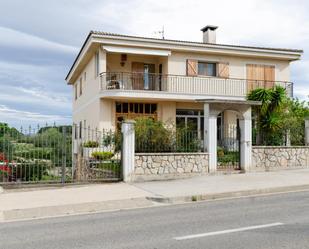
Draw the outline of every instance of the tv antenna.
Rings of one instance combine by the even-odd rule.
[[[164,34],[165,36],[164,31],[164,26],[162,26],[162,30],[157,31],[153,32],[155,35],[160,35],[161,37],[161,39],[165,39]]]

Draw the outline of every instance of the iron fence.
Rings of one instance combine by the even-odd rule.
[[[73,134],[74,132],[74,142],[73,147],[75,148],[74,153],[74,158],[76,162],[75,175],[76,181],[111,181],[120,180],[121,176],[121,152],[122,136],[121,132],[110,130],[102,130],[86,128],[74,125]]]
[[[203,149],[203,141],[199,137],[198,131],[186,130],[188,129],[183,130],[179,129],[174,131],[172,130],[165,129],[156,130],[149,127],[138,127],[135,131],[135,153],[152,153],[159,152],[157,153],[176,152],[201,152]]]
[[[9,127],[8,125],[1,123],[0,126],[0,184],[14,184],[55,183],[61,183],[103,181],[120,180],[121,176],[121,134],[116,132],[104,130],[92,129],[75,125],[71,126],[56,126],[56,125],[40,127],[41,126],[22,128],[18,129]]]
[[[0,127],[0,183],[35,183],[40,182],[57,183],[72,182],[72,141],[71,136],[72,130],[71,126],[51,126],[39,127],[41,126],[16,129],[2,124]]]
[[[238,122],[237,125],[230,125],[224,129],[224,133],[217,142],[217,169],[220,170],[240,170],[240,130]],[[219,129],[218,132],[220,132]]]

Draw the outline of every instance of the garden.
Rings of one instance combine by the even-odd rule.
[[[0,182],[33,182],[44,181],[57,182],[63,180],[70,181],[71,175],[72,158],[71,154],[72,140],[71,134],[72,130],[71,126],[47,126],[42,128],[38,127],[18,130],[14,127],[10,127],[5,123],[0,123]]]

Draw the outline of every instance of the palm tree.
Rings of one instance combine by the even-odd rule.
[[[280,86],[276,86],[270,89],[260,88],[253,90],[248,94],[247,99],[255,101],[261,101],[263,105],[255,107],[254,111],[256,112],[257,130],[256,143],[261,144],[263,137],[263,144],[268,144],[268,139],[272,134],[280,129],[281,123],[281,113],[283,106],[283,104],[286,100],[286,90]]]

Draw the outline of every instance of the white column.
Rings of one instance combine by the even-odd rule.
[[[134,125],[135,121],[131,120],[127,120],[122,123],[121,131],[123,136],[122,141],[122,169],[123,181],[128,182],[132,181],[132,175],[134,172],[134,167],[135,147],[135,134]]]
[[[305,122],[305,145],[308,146],[309,146],[309,119],[306,119]]]
[[[241,169],[245,171],[249,171],[251,167],[252,159],[252,127],[251,110],[251,106],[244,114],[244,119],[240,120],[239,122],[241,135],[240,142],[240,154],[241,156],[240,161]]]
[[[213,173],[216,172],[217,168],[217,115],[211,115],[210,112],[210,108],[209,104],[205,103],[204,106],[204,150],[208,151],[209,157],[209,173]]]

